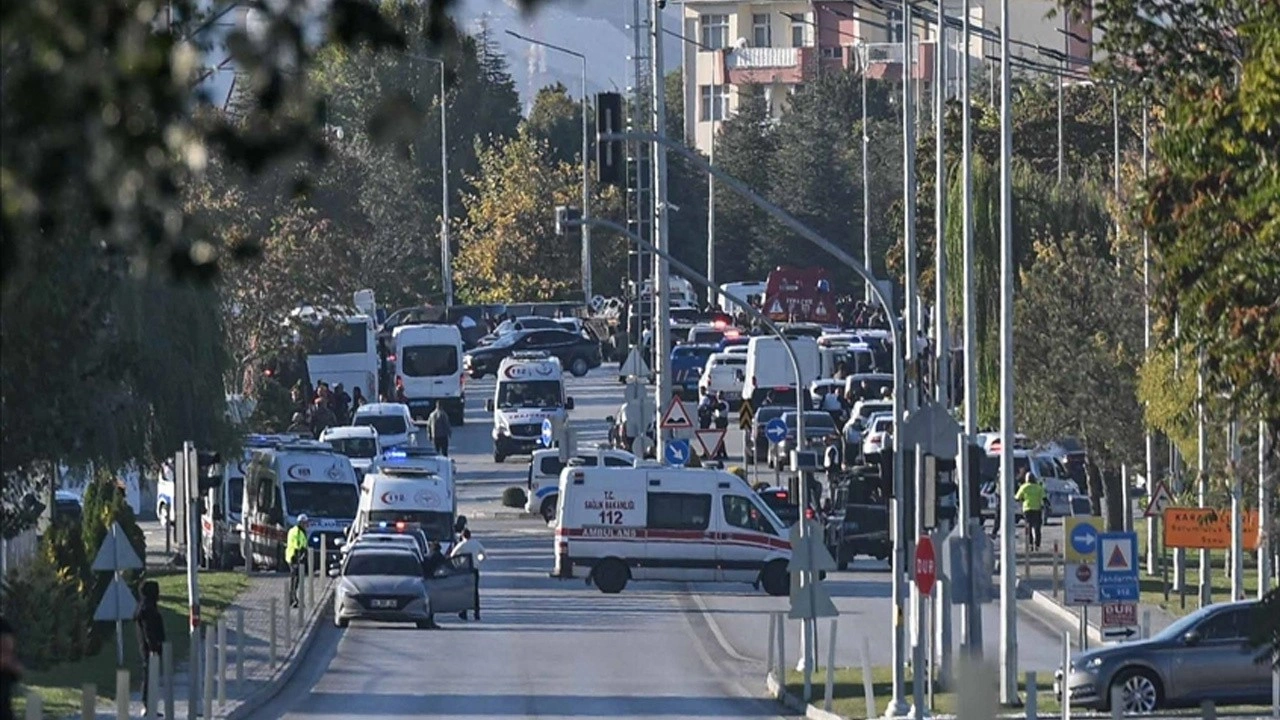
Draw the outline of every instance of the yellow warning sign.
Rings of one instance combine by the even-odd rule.
[[[1229,549],[1231,545],[1231,518],[1229,512],[1208,508],[1187,508],[1171,507],[1165,509],[1163,517],[1165,547],[1193,549]],[[1242,514],[1242,542],[1245,550],[1252,551],[1257,549],[1259,541],[1259,518],[1256,510],[1250,510]]]

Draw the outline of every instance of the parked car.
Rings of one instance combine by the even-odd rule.
[[[787,428],[787,433],[783,440],[770,447],[767,460],[769,467],[785,468],[789,464],[790,450],[821,447],[825,441],[838,439],[838,430],[830,414],[819,411],[809,411],[804,413],[804,443],[797,443],[797,414],[794,410],[785,413],[781,416]]]
[[[503,335],[489,345],[475,349],[463,356],[464,368],[474,380],[496,373],[501,362],[515,352],[540,351],[556,356],[564,367],[576,377],[585,376],[589,370],[602,365],[602,355],[599,343],[557,327],[548,329],[519,330]]]
[[[757,409],[753,421],[752,432],[748,434],[746,445],[747,454],[757,462],[763,462],[768,458],[770,443],[765,434],[765,427],[769,421],[780,417],[789,410],[787,406],[777,405],[770,405]]]
[[[1059,699],[1067,691],[1073,706],[1110,710],[1113,691],[1119,690],[1123,713],[1149,713],[1171,707],[1195,706],[1206,700],[1219,704],[1244,704],[1271,705],[1272,672],[1269,662],[1257,662],[1258,650],[1247,644],[1261,603],[1256,600],[1209,605],[1178,620],[1149,639],[1106,646],[1077,655],[1066,669],[1060,667],[1055,674],[1054,690]]]

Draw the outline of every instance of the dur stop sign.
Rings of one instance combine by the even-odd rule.
[[[930,596],[936,580],[936,561],[934,547],[930,537],[922,536],[917,540],[915,555],[915,579],[919,592],[926,596]]]

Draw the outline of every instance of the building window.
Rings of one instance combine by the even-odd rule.
[[[792,47],[807,47],[813,45],[813,14],[807,12],[801,17],[795,17],[791,22],[791,41]]]
[[[700,121],[718,121],[726,119],[728,113],[729,93],[727,85],[702,85],[700,89]]]
[[[772,47],[771,18],[770,14],[753,14],[753,46],[763,48]]]
[[[834,59],[839,60],[844,58],[844,48],[837,46],[824,46],[820,48],[820,57],[826,59]]]
[[[887,34],[887,42],[900,43],[903,41],[903,23],[901,10],[889,10],[886,15],[888,29]]]
[[[700,41],[705,49],[719,50],[729,46],[729,18],[727,14],[704,14],[699,17],[700,31]]]

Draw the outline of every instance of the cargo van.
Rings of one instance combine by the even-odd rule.
[[[359,505],[351,533],[352,538],[358,536],[368,528],[384,523],[394,524],[402,522],[421,529],[429,539],[440,543],[447,548],[453,544],[457,505],[457,498],[450,478],[444,478],[422,467],[381,465],[363,479],[361,486]]]
[[[392,333],[395,376],[402,382],[410,411],[414,419],[425,419],[438,404],[444,407],[453,426],[465,423],[465,403],[462,361],[463,343],[460,329],[454,325],[430,324],[415,324],[396,327]]]
[[[256,450],[245,472],[245,514],[252,562],[255,567],[282,570],[287,568],[284,552],[286,532],[296,524],[298,515],[306,514],[310,520],[308,541],[310,547],[320,549],[322,542],[336,562],[339,544],[355,518],[359,497],[359,485],[350,460],[327,444],[316,441],[293,441],[272,448]]]
[[[526,512],[539,514],[548,522],[555,520],[559,494],[559,477],[566,464],[560,457],[560,449],[535,450],[530,461],[527,489]],[[581,451],[569,460],[568,464],[577,467],[633,467],[636,463],[635,455],[627,451],[603,446],[593,450]]]
[[[782,340],[774,336],[751,337],[748,347],[744,384],[742,394],[744,399],[749,399],[753,407],[760,408],[767,394],[772,390],[779,389],[792,392],[801,392],[819,377],[820,361],[817,342],[814,338],[800,337],[788,340],[796,355],[800,366],[801,386],[797,388],[792,364]]]
[[[486,401],[486,410],[493,413],[493,462],[502,463],[510,455],[539,449],[543,420],[550,420],[558,426],[565,422],[574,405],[573,399],[565,394],[563,370],[557,357],[542,352],[517,352],[502,360],[498,370],[494,397]]]
[[[340,426],[323,429],[319,441],[331,444],[334,449],[349,458],[358,477],[363,475],[381,452],[381,446],[376,428],[371,425],[361,425],[357,426]]]
[[[606,594],[619,593],[632,580],[749,582],[775,596],[788,595],[790,584],[787,567],[792,551],[784,523],[740,477],[720,470],[659,467],[648,463],[636,468],[567,468],[561,473],[553,578],[584,578]]]

